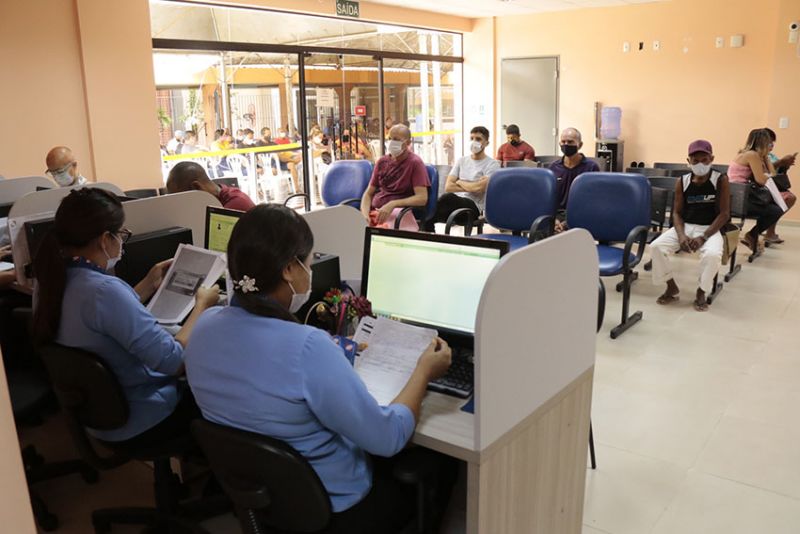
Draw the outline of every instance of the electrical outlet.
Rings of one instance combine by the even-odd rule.
[[[779,129],[788,129],[789,127],[789,117],[781,117],[779,120]]]
[[[660,41],[656,40],[654,41],[653,42],[653,50],[655,51],[659,51],[660,49]]]
[[[723,37],[716,37],[715,44],[717,49],[718,48],[723,48],[725,43],[725,38]]]
[[[730,47],[733,48],[739,48],[744,46],[744,36],[742,35],[732,35],[730,38]]]

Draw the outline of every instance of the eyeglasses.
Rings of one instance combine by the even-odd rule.
[[[77,161],[72,161],[61,168],[53,170],[48,169],[44,172],[47,174],[54,177],[55,175],[63,173],[68,171],[72,166],[76,165]]]
[[[133,233],[129,230],[125,228],[123,228],[116,232],[116,233],[121,239],[123,244],[128,242],[131,237],[132,237]]]

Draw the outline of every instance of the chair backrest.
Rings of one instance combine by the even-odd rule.
[[[129,414],[129,405],[121,386],[113,373],[99,357],[87,351],[55,344],[50,344],[40,349],[41,358],[51,379],[54,391],[61,405],[69,415],[75,418],[77,423],[83,426],[99,430],[111,430],[121,427],[127,422]]]
[[[686,172],[688,167],[686,162],[680,163],[673,163],[657,162],[652,166],[657,169],[674,170],[680,170]]]
[[[268,526],[281,531],[306,532],[316,532],[329,524],[331,512],[330,498],[318,476],[306,459],[284,442],[262,435],[237,429],[198,419],[192,423],[192,431],[209,462],[216,477],[237,508],[241,510],[262,510],[261,517]]]
[[[138,199],[149,198],[159,196],[159,190],[154,188],[152,189],[137,189],[124,191],[125,196],[128,197]]]
[[[583,228],[589,231],[596,240],[602,243],[625,241],[631,230],[638,226],[650,226],[651,194],[650,184],[644,176],[636,174],[612,173],[583,173],[575,179],[570,188],[567,209],[567,223],[570,228]]]
[[[503,164],[505,168],[518,168],[522,167],[533,168],[539,168],[539,162],[528,160],[523,160],[521,161],[507,161]]]
[[[666,216],[668,209],[670,196],[675,194],[672,191],[660,188],[654,187],[651,190],[651,224],[661,229],[666,221]]]
[[[428,189],[428,200],[423,213],[414,214],[419,215],[418,220],[426,221],[432,219],[436,212],[439,195],[439,188],[440,182],[438,172],[436,166],[432,165],[426,165],[426,167],[431,185]]]
[[[541,167],[546,168],[554,161],[560,160],[562,156],[554,155],[537,155],[536,157],[537,161],[541,164]]]
[[[641,167],[633,167],[626,169],[626,173],[642,174],[647,177],[667,177],[668,173],[665,169],[661,169]]]
[[[556,211],[558,202],[555,176],[549,169],[527,168],[498,169],[490,178],[486,193],[485,214],[487,222],[496,228],[518,231],[527,231],[538,217],[545,215],[554,216]]]
[[[677,177],[654,176],[652,177],[648,177],[648,181],[652,187],[667,189],[674,192],[676,183],[678,179]]]
[[[721,173],[722,174],[727,174],[729,167],[729,165],[725,164],[712,164],[712,170],[714,170]]]
[[[325,206],[335,206],[345,200],[353,198],[361,198],[368,186],[372,174],[373,166],[368,160],[336,160],[328,169],[322,185],[321,194]]]
[[[215,178],[211,180],[218,185],[224,185],[230,187],[234,187],[239,188],[239,179],[236,177],[225,177],[221,178]]]
[[[731,218],[740,218],[744,223],[747,213],[747,200],[749,192],[749,184],[743,183],[738,183],[730,182],[729,185],[731,197],[730,204]]]
[[[444,195],[445,191],[445,186],[447,178],[452,170],[452,166],[448,165],[435,165],[439,179],[438,196]]]

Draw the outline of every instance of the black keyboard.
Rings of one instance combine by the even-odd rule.
[[[447,373],[442,377],[433,381],[428,384],[428,389],[434,391],[461,398],[468,398],[473,394],[474,386],[474,372],[473,355],[472,350],[453,348],[452,364]]]

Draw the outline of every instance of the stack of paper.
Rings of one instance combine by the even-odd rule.
[[[416,366],[418,359],[436,337],[437,333],[435,330],[413,326],[381,317],[377,318],[364,317],[359,324],[354,339],[359,344],[367,343],[368,347],[356,356],[354,368],[366,385],[368,390],[380,405],[388,405],[397,396],[407,383]]]
[[[177,251],[172,264],[167,272],[161,285],[147,307],[159,323],[166,324],[176,324],[182,322],[194,307],[196,291],[202,286],[209,287],[215,283],[225,271],[226,267],[223,254],[186,244],[181,244]]]

